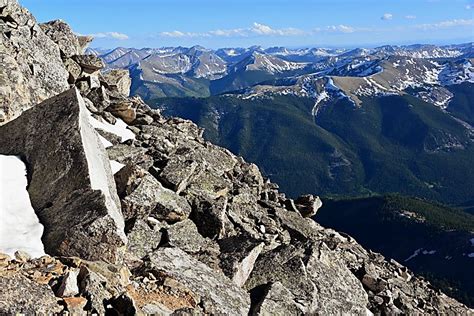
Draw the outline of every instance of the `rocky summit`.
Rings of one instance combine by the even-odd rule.
[[[399,314],[471,314],[472,310],[441,292],[397,262],[366,250],[351,237],[323,227],[309,218],[323,205],[318,197],[306,195],[293,201],[278,191],[278,186],[262,176],[258,167],[202,139],[203,131],[190,121],[165,117],[157,110],[152,110],[138,97],[129,97],[130,81],[127,71],[103,71],[104,63],[94,55],[82,55],[90,38],[76,36],[65,22],[54,21],[39,25],[28,11],[12,0],[0,0],[0,94],[1,100],[0,155],[18,155],[27,165],[28,190],[32,205],[44,229],[43,240],[46,255],[36,259],[19,250],[14,257],[0,254],[0,314],[115,314],[202,315]]]

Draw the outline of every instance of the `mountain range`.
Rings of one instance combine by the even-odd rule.
[[[256,46],[248,48],[229,48],[210,50],[200,46],[151,49],[118,48],[111,50],[89,49],[89,53],[95,54],[101,57],[109,68],[118,68],[129,69],[133,79],[132,93],[141,95],[146,99],[161,97],[205,97],[247,88],[266,81],[291,77],[295,79],[303,75],[316,75],[366,76],[372,74],[383,65],[376,65],[390,57],[400,57],[401,61],[410,58],[421,59],[472,58],[472,43],[468,44],[444,46],[440,47],[431,45],[393,46],[384,46],[372,49],[325,49],[321,48],[299,49],[290,49],[282,47],[275,47],[266,49]],[[436,67],[428,63],[428,69]]]

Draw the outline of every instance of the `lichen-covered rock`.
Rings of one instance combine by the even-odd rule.
[[[191,207],[185,198],[177,194],[171,190],[165,188],[160,184],[157,188],[157,203],[155,209],[149,214],[157,219],[165,221],[171,223],[182,221],[188,218],[191,212]]]
[[[122,199],[122,209],[125,220],[136,219],[146,219],[155,208],[159,200],[160,191],[162,187],[158,181],[153,176],[147,173],[142,178],[138,180],[138,184],[134,190],[128,195]]]
[[[96,313],[100,315],[105,315],[105,302],[110,300],[114,296],[107,290],[106,285],[108,281],[105,277],[89,269],[85,266],[82,266],[80,271],[79,278],[80,279],[79,286],[81,296],[85,297],[88,301],[88,310],[92,313]]]
[[[253,240],[247,236],[243,235],[242,236],[226,238],[219,241],[220,249],[220,266],[225,274],[239,287],[243,287],[247,280],[253,270],[256,261],[263,249],[264,243]]]
[[[72,56],[72,59],[78,63],[86,72],[91,73],[102,69],[106,66],[105,65],[102,60],[98,57],[94,55],[88,54],[90,55],[78,55]]]
[[[154,250],[157,249],[161,242],[163,233],[161,230],[162,227],[158,225],[151,225],[143,220],[137,220],[133,225],[127,235],[128,239],[127,249],[129,253],[136,257],[140,259],[150,253]]]
[[[178,194],[185,189],[188,185],[191,177],[194,173],[198,164],[196,162],[187,160],[179,157],[173,157],[173,159],[169,159],[168,163],[164,169],[160,174],[160,180],[167,184],[170,187]]]
[[[262,255],[257,261],[249,279],[245,285],[248,290],[271,283],[279,282],[292,293],[301,310],[306,314],[320,313],[329,314],[347,313],[352,314],[364,314],[368,303],[368,296],[357,279],[345,266],[340,264],[337,259],[323,244],[315,245],[310,244],[306,246],[300,245],[296,247],[292,245],[279,247],[274,251]],[[282,296],[281,300],[286,299]]]
[[[115,176],[119,181],[118,187],[123,195],[122,203],[123,213],[126,220],[133,219],[144,219],[151,216],[157,219],[173,223],[187,218],[191,212],[191,208],[185,198],[168,189],[164,188],[159,181],[154,178],[151,174],[144,172],[142,177],[138,177],[132,182],[129,177],[134,177],[133,169],[126,168]],[[125,184],[125,189],[122,182],[130,183],[129,185]]]
[[[129,145],[123,144],[119,144],[108,148],[107,149],[108,154],[110,159],[117,161],[123,164],[130,164],[134,166],[138,165],[139,166],[147,170],[153,164],[153,160],[150,156],[146,154],[147,150],[146,148],[138,147],[134,147]]]
[[[166,239],[167,244],[171,246],[176,247],[190,254],[208,253],[213,252],[217,254],[219,253],[218,245],[214,242],[207,238],[202,237],[199,233],[195,224],[190,220],[188,219],[181,222],[176,223],[168,226],[163,229],[165,233]]]
[[[263,297],[257,304],[255,304],[251,313],[253,315],[257,315],[268,316],[273,315],[277,316],[298,315],[304,315],[303,310],[299,308],[300,304],[295,299],[294,295],[286,288],[279,282],[275,282],[265,286],[260,291],[264,292]]]
[[[74,88],[28,110],[15,120],[0,128],[0,153],[24,156],[28,167],[30,180],[28,189],[32,204],[45,228],[43,239],[46,253],[68,256],[79,256],[86,259],[115,261],[119,259],[119,250],[125,244],[124,223],[109,161],[105,150],[97,134],[89,123],[87,110],[81,96]]]
[[[247,293],[236,285],[229,279],[219,273],[214,271],[206,265],[194,259],[189,255],[177,248],[161,248],[154,252],[150,257],[150,261],[152,268],[174,278],[192,291],[196,293],[200,296],[200,304],[206,313],[228,315],[247,315],[250,309],[250,298]]]
[[[4,276],[0,275],[0,314],[5,315],[9,315],[24,314],[28,315],[57,313],[61,312],[63,308],[58,304],[58,300],[49,286],[36,283],[22,275],[18,274],[10,274],[12,275]]]
[[[0,125],[13,119],[32,106],[68,89],[68,73],[62,63],[59,48],[43,31],[29,11],[19,5],[16,0],[4,0],[0,12],[0,60]]]
[[[104,79],[107,84],[111,90],[116,91],[121,94],[125,96],[129,96],[130,92],[131,83],[131,79],[128,70],[115,69],[109,71],[104,74]]]
[[[61,20],[56,20],[39,25],[42,29],[49,38],[59,46],[63,58],[67,58],[76,55],[82,54],[82,48],[79,42],[78,38],[74,33],[68,24]]]

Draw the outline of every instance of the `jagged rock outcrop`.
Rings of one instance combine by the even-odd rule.
[[[62,58],[68,58],[73,56],[82,54],[83,50],[78,37],[74,33],[68,24],[61,20],[49,21],[51,22],[41,24],[40,26],[47,36],[59,46]]]
[[[77,87],[34,107],[0,129],[0,153],[22,155],[29,168],[29,192],[34,207],[45,228],[44,242],[47,253],[60,256],[35,259],[12,259],[0,255],[0,284],[9,288],[0,292],[0,313],[17,312],[47,312],[137,314],[141,313],[183,315],[194,314],[260,315],[339,314],[425,314],[467,314],[472,312],[465,306],[441,293],[399,264],[364,249],[351,238],[320,226],[308,217],[316,212],[321,203],[318,197],[304,196],[293,201],[278,191],[278,186],[263,178],[257,167],[221,148],[206,142],[202,137],[202,130],[190,121],[163,117],[159,111],[151,109],[138,98],[127,98],[128,85],[121,72],[115,79],[99,71],[103,64],[94,56],[77,54],[78,44],[82,46],[87,39],[72,40],[68,48],[71,31],[60,22],[52,22],[42,28],[53,28],[47,33],[60,45],[69,85]],[[0,0],[0,9],[7,2],[11,16],[29,17],[28,13],[11,1]],[[11,114],[19,107],[13,103],[4,105]],[[118,168],[113,178],[109,158]],[[24,291],[31,291],[26,299],[19,301]],[[93,121],[100,138],[88,123]],[[57,57],[60,49],[56,46],[55,52],[48,52]],[[125,220],[120,212],[120,206],[124,208]],[[39,306],[33,297],[42,302]]]
[[[50,99],[26,111],[18,118],[0,127],[0,154],[19,155],[25,159],[29,170],[29,185],[28,190],[32,204],[45,228],[43,239],[46,251],[50,254],[76,256],[88,259],[116,261],[119,255],[119,248],[125,245],[124,222],[107,154],[97,134],[89,122],[89,114],[81,97],[74,87],[68,91]]]
[[[26,109],[36,104],[68,89],[68,74],[62,62],[58,45],[47,36],[30,13],[19,5],[16,0],[0,0],[0,125],[18,116]]]

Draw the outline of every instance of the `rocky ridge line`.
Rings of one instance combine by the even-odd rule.
[[[64,175],[65,179],[80,184],[64,194],[54,192],[50,201],[34,206],[48,233],[65,229],[60,216],[68,216],[78,223],[74,243],[85,244],[94,236],[101,238],[113,256],[106,256],[100,247],[89,247],[78,251],[77,247],[64,247],[56,254],[51,246],[50,255],[35,260],[20,252],[13,258],[0,255],[0,313],[73,313],[166,314],[179,315],[212,314],[293,315],[318,313],[325,314],[399,314],[403,313],[468,314],[473,312],[463,305],[432,288],[429,283],[415,276],[403,266],[364,249],[350,237],[322,227],[311,219],[321,204],[318,197],[304,196],[294,201],[278,191],[278,186],[263,178],[257,167],[221,148],[204,141],[201,129],[190,121],[163,117],[159,111],[151,109],[138,98],[128,98],[130,80],[126,71],[100,72],[104,65],[96,56],[82,54],[87,38],[76,37],[63,21],[54,21],[38,26],[29,13],[14,1],[0,0],[1,44],[8,48],[18,42],[23,54],[10,54],[15,61],[8,64],[8,71],[22,73],[31,60],[25,57],[37,50],[51,61],[61,61],[58,72],[68,74],[59,78],[41,77],[40,84],[44,87],[58,86],[58,90],[47,90],[52,96],[67,91],[12,119],[31,106],[44,100],[43,95],[11,95],[3,105],[5,125],[0,131],[0,153],[22,155],[29,167],[30,184],[42,179],[44,187],[49,188],[57,179],[40,178],[42,169],[63,162],[60,157],[49,161],[41,160],[42,150],[28,150],[36,138],[33,127],[47,131],[46,137],[60,140],[66,130],[74,135],[70,143],[58,141],[57,150],[73,158],[85,150],[89,143],[78,136],[86,125],[83,114],[107,127],[125,122],[134,136],[128,140],[106,128],[96,129],[103,141],[88,157],[95,156],[103,167],[108,160],[98,154],[107,145],[108,158],[122,166],[109,184],[110,192],[90,185],[93,174],[89,159],[81,165],[64,163],[70,170],[79,172],[79,180],[74,173]],[[91,222],[87,214],[106,214],[104,206],[80,203],[80,194],[85,190],[95,194],[96,201],[103,201],[108,193],[112,200],[119,200],[125,226],[123,243],[110,242],[102,229],[103,221]],[[36,91],[39,78],[12,83],[0,80],[3,91]],[[27,44],[32,34],[42,40],[48,47],[44,49]],[[18,31],[18,25],[30,24],[36,33]],[[75,207],[50,211],[66,200]],[[57,243],[71,245],[66,236],[55,234]],[[22,137],[13,150],[8,137]],[[107,179],[112,176],[112,170],[105,166],[101,170]],[[65,118],[59,115],[63,110],[78,114]],[[61,118],[51,124],[51,114]],[[80,126],[72,129],[71,122]]]

